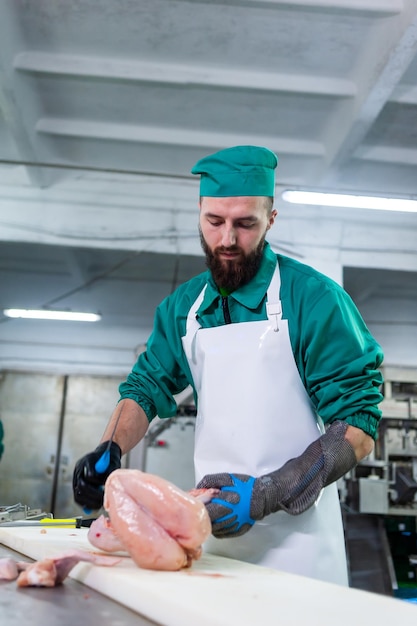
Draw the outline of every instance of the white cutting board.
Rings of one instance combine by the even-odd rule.
[[[121,563],[113,567],[94,566],[88,563],[79,563],[71,572],[70,576],[144,616],[166,626],[252,626],[260,623],[283,626],[349,626],[360,623],[369,615],[378,626],[390,626],[394,623],[416,623],[417,607],[403,601],[284,573],[230,559],[206,554],[189,569],[178,572],[155,572],[137,568],[130,558],[124,557]],[[87,540],[87,529],[48,528],[43,534],[38,527],[0,528],[0,543],[36,560],[72,549],[96,551]]]

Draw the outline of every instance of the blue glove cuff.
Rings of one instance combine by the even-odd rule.
[[[217,498],[213,498],[211,502],[216,503],[224,507],[227,506],[231,511],[220,518],[216,519],[213,523],[219,523],[230,520],[230,524],[223,528],[227,528],[237,523],[238,525],[234,532],[238,532],[242,526],[249,524],[251,526],[256,522],[250,515],[250,509],[251,499],[255,477],[250,477],[246,482],[241,480],[232,474],[229,474],[233,482],[233,486],[225,486],[221,487],[221,491],[227,491],[239,494],[239,500],[236,504]]]

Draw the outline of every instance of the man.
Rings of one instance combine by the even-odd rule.
[[[206,546],[209,552],[341,584],[348,584],[341,514],[335,482],[372,451],[379,420],[382,350],[371,336],[353,302],[341,287],[312,268],[273,252],[264,238],[278,215],[272,204],[277,156],[264,147],[240,146],[214,153],[198,162],[191,172],[200,176],[200,235],[209,270],[182,285],[157,308],[153,332],[146,348],[120,389],[121,399],[103,436],[101,445],[77,463],[74,474],[74,494],[76,502],[98,509],[102,503],[102,485],[109,473],[120,466],[120,457],[140,441],[154,416],[169,417],[177,412],[173,396],[191,383],[196,398],[195,469],[198,487],[219,487],[221,493],[207,505],[214,534]],[[111,436],[119,415],[108,471],[100,475],[94,467]]]

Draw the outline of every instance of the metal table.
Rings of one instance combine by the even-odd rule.
[[[0,581],[0,608],[1,622],[10,626],[20,626],[25,623],[66,626],[73,626],[77,624],[84,626],[138,626],[156,626],[155,622],[143,617],[92,589],[68,577],[63,584],[53,588],[38,588],[34,587],[18,588],[15,581]],[[0,558],[11,557],[19,560],[32,562],[32,560],[0,544]]]

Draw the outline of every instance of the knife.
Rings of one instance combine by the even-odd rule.
[[[75,518],[60,519],[48,518],[43,518],[39,520],[32,520],[28,519],[9,521],[0,523],[0,528],[7,527],[48,527],[75,528],[80,528],[84,526],[88,526],[91,524],[91,520],[84,520],[80,517]]]
[[[100,473],[104,473],[108,469],[110,461],[110,450],[114,437],[121,415],[123,408],[123,404],[119,411],[109,440],[105,450],[101,456],[95,464],[95,468],[96,472]]]
[[[117,416],[115,422],[111,435],[105,450],[95,464],[95,469],[97,473],[105,473],[109,466],[110,462],[110,450],[114,437],[121,415],[123,409],[123,405],[121,405]],[[86,515],[92,514],[92,510],[88,507],[84,505],[83,510]],[[101,489],[104,490],[104,486],[102,484]]]

